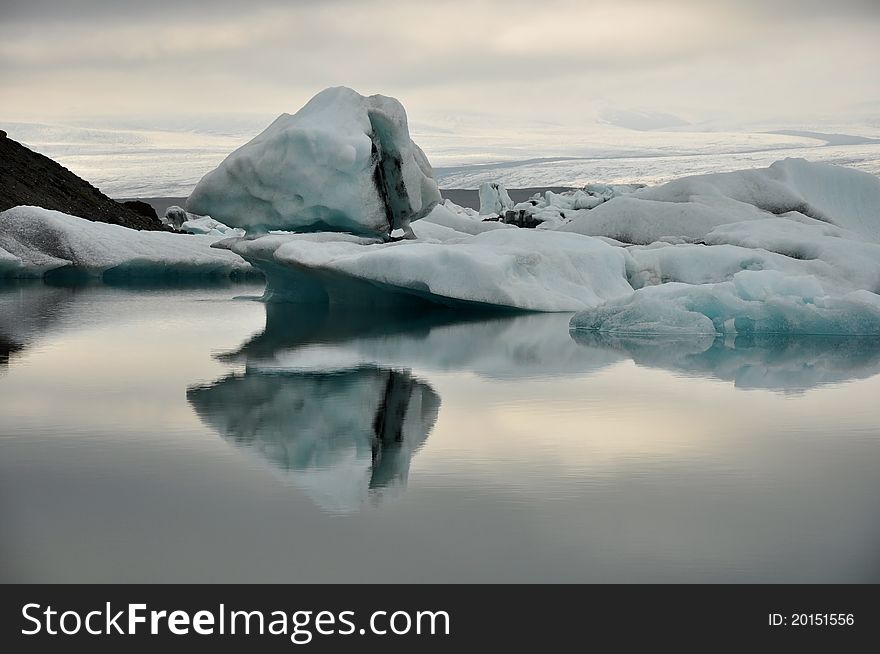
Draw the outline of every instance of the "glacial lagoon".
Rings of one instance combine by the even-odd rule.
[[[352,311],[259,301],[263,285],[222,283],[189,287],[69,286],[23,281],[0,286],[0,576],[4,582],[74,581],[335,582],[879,582],[880,563],[880,339],[860,337],[616,337],[567,329],[571,314]]]

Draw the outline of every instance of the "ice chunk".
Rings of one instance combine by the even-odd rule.
[[[720,226],[706,236],[707,245],[655,243],[649,246],[628,247],[627,275],[634,288],[677,281],[692,284],[716,283],[729,280],[741,270],[774,270],[793,276],[811,276],[820,280],[829,293],[840,293],[856,290],[877,291],[880,287],[880,245],[859,240],[857,236],[830,225],[804,217],[802,222],[779,218]]]
[[[727,224],[771,218],[775,215],[806,216],[844,228],[872,242],[880,242],[880,179],[859,171],[827,164],[810,163],[803,160],[787,159],[775,163],[768,168],[685,177],[656,187],[645,188],[608,200],[591,211],[579,213],[559,229],[588,235],[605,236],[629,243],[646,244],[661,240],[692,241],[702,239],[716,227]]]
[[[229,237],[238,236],[236,237],[244,236],[245,232],[243,229],[230,227],[213,219],[209,216],[200,216],[185,221],[182,224],[179,231],[191,234],[203,234],[212,236]]]
[[[601,199],[603,202],[619,196],[628,194],[646,186],[643,184],[613,184],[593,183],[585,186],[584,191],[591,196]]]
[[[815,276],[790,276],[774,270],[753,271],[745,270],[734,275],[731,281],[714,284],[693,285],[674,282],[640,289],[625,299],[608,302],[575,315],[571,322],[572,329],[635,334],[736,334],[777,333],[781,334],[880,335],[880,296],[863,290],[831,295]]]
[[[245,228],[249,233],[274,230],[305,231],[331,230],[384,236],[396,229],[408,230],[410,222],[425,216],[441,198],[425,153],[410,139],[405,110],[397,100],[379,95],[364,97],[345,86],[323,90],[294,115],[282,114],[265,131],[227,157],[219,167],[202,178],[186,202],[186,211],[209,216],[229,226]]]
[[[485,182],[479,186],[479,197],[480,205],[479,214],[484,216],[491,215],[500,215],[513,208],[514,203],[503,185],[496,183]]]
[[[810,210],[805,214],[826,220],[840,227],[855,233],[872,242],[880,243],[880,177],[852,168],[829,164],[809,162],[803,159],[788,158],[774,163],[767,169],[770,175],[795,193],[806,202]]]
[[[425,218],[411,228],[418,237],[427,236],[426,226],[430,224],[443,226],[455,231],[458,236],[467,235],[472,235],[500,229],[515,229],[515,227],[496,221],[483,221],[480,217],[461,212],[457,212],[449,208],[448,204],[436,206]]]
[[[475,219],[482,220],[478,210],[473,209],[469,207],[464,207],[456,204],[446,198],[442,206],[453,213]]]
[[[252,240],[228,240],[218,244],[239,254],[267,274],[269,297],[289,300],[374,305],[420,300],[449,305],[489,306],[542,311],[574,311],[632,292],[625,276],[626,260],[624,251],[599,240],[571,234],[510,228],[490,231],[445,242],[404,241],[387,244],[376,244],[350,236],[335,238],[327,234],[310,238],[306,235],[267,236]]]
[[[202,216],[188,212],[176,205],[168,206],[161,222],[172,227],[177,231],[192,234],[205,234],[213,236],[244,236],[245,230],[238,228],[232,228],[208,216]]]
[[[186,212],[182,207],[175,205],[171,205],[166,210],[164,215],[160,221],[176,230],[180,230],[181,226],[190,219],[194,219],[198,217],[196,214]]]
[[[0,213],[0,251],[5,251],[10,256],[0,258],[0,274],[16,277],[40,277],[46,275],[70,274],[101,278],[207,276],[238,276],[256,273],[251,266],[233,253],[211,248],[217,237],[134,230],[120,226],[90,221],[58,212],[35,207],[21,206]]]

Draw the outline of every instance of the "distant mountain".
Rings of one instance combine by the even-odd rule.
[[[161,230],[166,229],[156,216],[146,215],[109,198],[98,189],[48,157],[37,153],[8,137],[5,131],[0,130],[0,211],[21,205],[31,205],[59,211],[93,221],[109,223],[142,230]]]

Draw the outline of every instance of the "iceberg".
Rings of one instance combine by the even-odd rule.
[[[744,334],[865,335],[880,336],[880,296],[869,291],[859,290],[837,294],[829,293],[816,277],[787,275],[775,270],[743,270],[734,275],[730,282],[697,285],[674,282],[641,288],[626,298],[609,302],[576,314],[570,322],[571,329],[630,334],[695,335]]]
[[[213,246],[231,250],[265,273],[268,282],[265,299],[345,305],[387,307],[403,303],[432,303],[455,307],[557,312],[586,312],[573,320],[572,328],[637,333],[762,333],[766,332],[876,334],[874,306],[880,286],[880,243],[875,239],[880,203],[880,180],[843,168],[788,159],[764,169],[685,178],[656,187],[592,185],[592,191],[546,192],[513,207],[542,222],[536,230],[481,219],[480,214],[445,200],[412,226],[410,238],[390,242],[383,236],[325,232],[224,239]],[[845,180],[838,186],[809,181],[826,175]],[[499,187],[489,190],[500,198]]]
[[[20,278],[70,276],[108,280],[123,280],[129,278],[241,277],[258,274],[249,264],[233,253],[211,248],[217,237],[179,234],[155,231],[139,231],[116,225],[94,222],[56,211],[27,206],[18,206],[0,213],[0,276]]]
[[[238,228],[232,228],[208,216],[202,216],[187,212],[179,206],[173,205],[167,208],[161,222],[180,232],[191,234],[203,234],[227,237],[245,235],[245,230]]]
[[[503,215],[505,211],[513,209],[514,203],[503,185],[496,183],[485,182],[479,186],[479,200],[480,204],[479,213],[482,216],[492,216]]]
[[[880,243],[880,178],[863,172],[829,164],[811,163],[801,159],[785,159],[763,169],[718,173],[686,177],[654,187],[643,188],[612,198],[593,209],[573,215],[558,229],[593,236],[606,236],[625,243],[646,244],[662,240],[684,242],[701,240],[716,227],[726,224],[760,220],[775,216],[798,214],[848,230],[871,242]]]
[[[197,215],[186,212],[182,207],[175,205],[171,205],[166,210],[164,215],[161,219],[162,223],[171,227],[175,230],[179,231],[182,225],[189,220],[197,218]]]
[[[456,205],[447,199],[443,205],[436,206],[428,215],[412,226],[413,233],[419,240],[453,240],[490,231],[501,229],[517,229],[513,226],[497,221],[486,221],[473,210]],[[437,225],[446,229],[436,229]]]
[[[266,299],[371,306],[384,306],[408,302],[424,302],[461,307],[487,307],[539,311],[575,311],[633,292],[625,276],[626,260],[625,251],[599,240],[576,235],[514,228],[494,229],[473,235],[432,224],[435,238],[385,243],[345,234],[303,234],[269,235],[254,239],[227,239],[215,244],[238,254],[267,275]]]
[[[295,231],[340,231],[387,237],[397,230],[409,231],[409,224],[425,215],[442,200],[429,163],[423,152],[410,138],[405,109],[396,99],[379,95],[365,97],[346,87],[336,87],[323,90],[293,115],[282,114],[263,132],[228,156],[219,166],[201,179],[186,202],[186,211],[214,218],[222,223],[254,233],[276,230]]]

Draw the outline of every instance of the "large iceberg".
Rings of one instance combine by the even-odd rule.
[[[0,277],[25,278],[63,276],[102,279],[208,277],[240,277],[259,274],[250,265],[233,253],[215,249],[210,246],[219,239],[215,236],[178,234],[155,231],[139,231],[116,225],[95,222],[40,207],[19,206],[0,213]]]
[[[872,242],[880,242],[880,178],[863,172],[829,164],[811,163],[801,159],[784,159],[767,168],[686,177],[657,186],[644,188],[603,203],[592,210],[568,215],[568,222],[558,229],[587,235],[609,237],[625,243],[646,244],[661,240],[696,241],[720,225],[796,213],[849,230]]]
[[[747,334],[760,333],[880,335],[880,245],[877,227],[880,222],[880,179],[844,168],[787,160],[762,171],[746,171],[680,180],[659,189],[680,188],[725,189],[725,194],[711,210],[711,215],[691,207],[680,214],[682,225],[701,234],[695,243],[681,231],[667,232],[668,241],[626,247],[628,280],[636,291],[630,296],[589,308],[572,319],[572,329],[635,334]],[[644,203],[634,194],[602,205],[613,209],[614,203]],[[775,196],[767,189],[777,183],[770,177],[785,180],[789,184]],[[646,221],[638,224],[641,235],[658,228],[647,221],[650,211],[645,212]],[[634,216],[624,207],[620,220],[634,230],[638,222],[626,221]],[[657,213],[659,224],[672,213]],[[675,207],[675,201],[668,199],[658,203]],[[697,204],[707,203],[707,192]]]
[[[372,306],[424,301],[453,306],[490,307],[542,311],[575,311],[633,292],[625,277],[626,251],[598,240],[577,235],[512,228],[487,230],[473,235],[427,221],[425,231],[416,230],[419,240],[384,243],[344,234],[304,234],[270,235],[255,239],[228,239],[217,244],[242,256],[267,275],[267,299]]]
[[[442,202],[425,155],[410,139],[404,110],[396,100],[380,96],[364,97],[345,87],[324,90],[293,116],[283,115],[262,134],[238,150],[199,183],[187,203],[187,209],[248,231],[247,237],[225,239],[214,246],[237,253],[267,275],[266,299],[341,305],[382,306],[427,302],[455,307],[485,307],[537,311],[583,311],[570,325],[585,330],[705,334],[780,331],[792,333],[878,333],[875,304],[880,290],[880,178],[834,165],[787,158],[766,168],[686,177],[657,186],[591,184],[571,192],[538,194],[516,205],[500,183],[481,186],[479,212]],[[517,213],[519,226],[481,220],[482,215],[507,215]]]
[[[300,231],[338,231],[387,236],[398,230],[408,231],[410,222],[427,214],[441,199],[430,165],[423,152],[410,138],[405,110],[396,99],[378,95],[365,97],[344,86],[323,90],[294,115],[282,114],[262,133],[230,155],[215,169],[203,177],[186,201],[186,211],[209,216],[229,226],[245,228],[249,233],[277,230]]]
[[[537,196],[529,207],[571,217],[544,229],[527,229],[481,220],[479,215],[446,201],[413,226],[414,239],[391,243],[349,234],[278,234],[248,239],[228,239],[216,245],[233,251],[267,273],[267,299],[367,305],[425,301],[459,307],[473,306],[542,311],[587,311],[572,322],[574,328],[608,331],[694,333],[763,332],[778,330],[794,333],[876,333],[874,305],[880,285],[880,249],[870,215],[873,200],[880,207],[879,180],[854,170],[785,160],[767,169],[687,178],[656,188],[593,189],[597,196],[583,191]],[[570,231],[602,210],[613,227],[592,236]],[[805,191],[796,186],[825,173],[844,180],[838,187],[817,183]],[[634,214],[629,208],[633,204],[646,206]]]

